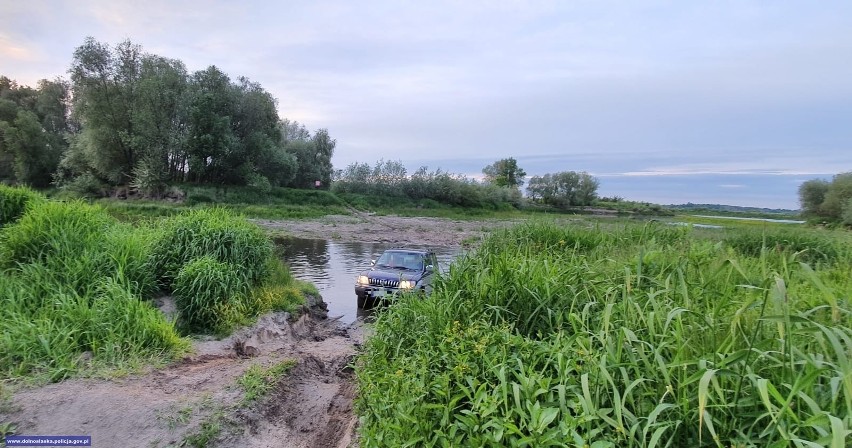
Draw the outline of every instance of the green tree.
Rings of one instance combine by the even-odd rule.
[[[47,187],[52,181],[52,177],[57,168],[61,155],[67,147],[65,136],[69,129],[67,116],[68,84],[58,79],[54,81],[40,80],[37,89],[21,87],[7,77],[0,77],[0,166],[0,179],[28,184],[38,187]]]
[[[188,125],[188,110],[189,88],[186,68],[181,61],[162,57],[155,55],[146,54],[142,58],[137,92],[133,128],[138,136],[139,146],[139,156],[132,172],[132,185],[145,195],[159,196],[170,181],[183,181],[186,173],[187,156],[186,149],[189,134]]]
[[[336,145],[336,140],[331,138],[327,129],[323,128],[316,131],[312,139],[316,151],[314,161],[318,175],[317,178],[321,183],[319,188],[326,189],[330,188],[333,168],[331,160],[333,156]]]
[[[80,151],[97,176],[114,184],[126,183],[130,178],[140,153],[139,147],[144,141],[136,132],[134,125],[142,61],[141,47],[127,40],[117,45],[114,49],[89,37],[75,50],[70,70],[74,102],[73,115],[81,124],[85,138],[77,140],[74,150]]]
[[[812,179],[801,184],[798,190],[800,206],[805,215],[814,216],[818,216],[822,214],[821,208],[831,183],[821,179]]]
[[[517,162],[514,158],[501,159],[483,168],[482,172],[485,176],[486,182],[497,186],[504,187],[519,188],[524,184],[524,180],[526,173],[522,168],[518,167]]]
[[[230,81],[227,75],[214,66],[210,66],[205,70],[197,72],[192,76],[192,93],[189,117],[189,138],[187,150],[189,157],[189,181],[214,183],[222,185],[232,184],[241,172],[245,171],[244,162],[237,153],[238,141],[232,130],[231,119],[235,108]]]
[[[852,172],[838,173],[833,177],[825,194],[824,200],[820,208],[824,214],[826,216],[839,221],[844,213],[845,209],[848,205],[850,199],[852,199]]]
[[[330,187],[333,170],[331,161],[337,141],[331,138],[326,128],[317,130],[314,135],[309,137],[302,127],[294,126],[282,121],[281,133],[287,138],[294,138],[285,141],[284,146],[285,150],[296,158],[297,166],[297,172],[290,183],[290,187],[301,188],[316,188],[316,181],[320,182],[319,188],[326,189]]]
[[[591,205],[597,197],[597,190],[600,183],[592,176],[585,172],[566,171],[552,174],[548,173],[543,176],[535,176],[531,178],[527,188],[528,193],[531,198],[552,205],[560,207],[573,206],[584,206]]]
[[[48,136],[44,131],[35,113],[21,109],[12,123],[0,122],[0,132],[3,136],[5,150],[13,155],[15,176],[18,181],[38,187],[47,187],[50,183],[52,174],[58,164],[60,153],[60,148],[52,147],[48,141]]]

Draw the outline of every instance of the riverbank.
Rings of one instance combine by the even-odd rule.
[[[13,425],[15,434],[70,434],[91,436],[94,447],[123,446],[148,447],[201,446],[282,447],[348,447],[355,439],[355,417],[351,409],[355,391],[349,365],[364,337],[360,325],[346,326],[307,314],[292,322],[285,312],[264,315],[256,324],[221,340],[198,340],[193,342],[193,354],[168,367],[112,379],[80,378],[17,391],[0,408],[0,421]],[[250,371],[269,368],[283,363],[293,366],[272,383],[266,396],[248,404],[243,385]]]
[[[299,238],[378,243],[440,247],[460,247],[474,244],[494,230],[507,227],[522,221],[521,219],[462,220],[428,217],[408,217],[388,215],[377,216],[361,213],[350,215],[330,215],[319,219],[289,220],[252,219],[250,221],[272,232]]]

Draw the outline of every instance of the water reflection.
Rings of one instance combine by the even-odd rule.
[[[373,312],[358,309],[354,289],[355,278],[361,272],[369,268],[371,260],[378,258],[383,251],[395,246],[385,243],[339,242],[320,239],[309,239],[291,238],[282,244],[283,258],[295,277],[313,283],[319,290],[329,308],[329,317],[342,316],[341,321],[348,323],[354,322],[358,317],[365,318]],[[460,249],[448,248],[434,248],[442,271],[446,270],[451,262],[460,254]]]

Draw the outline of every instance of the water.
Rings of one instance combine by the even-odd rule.
[[[742,217],[724,216],[702,215],[692,215],[692,216],[704,218],[727,219],[735,220],[752,221],[760,221],[773,223],[794,224],[803,224],[807,222],[803,220],[776,219],[766,218]]]
[[[706,224],[696,224],[684,222],[666,222],[667,225],[684,226],[691,226],[695,228],[718,229],[724,228],[723,226]]]
[[[328,305],[330,317],[342,316],[340,321],[352,324],[356,319],[370,316],[373,311],[357,309],[354,287],[357,275],[370,268],[370,261],[378,258],[384,250],[397,246],[385,243],[340,242],[321,239],[309,239],[291,238],[282,244],[284,261],[289,265],[294,277],[313,283],[318,289],[324,300]],[[461,253],[461,249],[447,248],[432,248],[437,255],[440,271],[446,271],[450,263]],[[408,246],[415,249],[419,246]]]

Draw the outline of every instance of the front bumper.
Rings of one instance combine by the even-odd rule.
[[[355,291],[357,296],[361,297],[378,298],[397,295],[402,292],[408,290],[402,290],[398,288],[394,288],[375,286],[367,286],[355,285]]]

